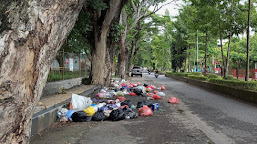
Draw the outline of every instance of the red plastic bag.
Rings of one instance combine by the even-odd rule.
[[[118,98],[120,102],[122,102],[126,100],[125,97],[121,96],[117,97],[117,100]]]
[[[159,92],[160,91],[154,91],[153,93],[155,94]]]
[[[133,96],[137,96],[136,93],[132,92],[128,95]]]
[[[158,95],[154,94],[152,97],[152,99],[162,99],[162,97]]]
[[[127,86],[127,84],[126,83],[122,83],[121,86],[124,87],[122,86]]]
[[[174,97],[172,97],[167,101],[170,103],[178,104],[176,103],[178,103],[178,99]]]
[[[161,86],[161,90],[165,90],[166,88],[163,86]]]
[[[145,105],[139,109],[139,115],[142,116],[152,116],[153,114],[152,110],[147,106]]]
[[[124,106],[120,106],[119,109],[122,109],[126,107],[126,108],[130,108],[129,107],[128,105],[122,105]]]

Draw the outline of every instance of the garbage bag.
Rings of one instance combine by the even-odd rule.
[[[161,90],[165,90],[166,88],[163,86],[161,86]]]
[[[71,118],[72,114],[76,111],[72,110],[68,110],[67,114],[66,115],[69,120],[73,120]]]
[[[141,89],[135,88],[134,91],[134,93],[138,94],[136,95],[141,95],[142,91]]]
[[[136,93],[132,92],[128,95],[133,96],[137,96]]]
[[[121,102],[122,102],[126,100],[125,97],[121,96],[117,97],[117,99]]]
[[[142,93],[141,96],[145,97],[149,96],[145,93]]]
[[[140,116],[152,116],[153,114],[152,110],[147,106],[145,104],[143,107],[139,109],[139,112]]]
[[[144,105],[148,105],[146,106],[151,107],[152,106],[152,102],[148,101],[141,101],[137,103],[137,108],[136,106],[137,109],[143,107]]]
[[[156,93],[156,94],[162,97],[165,97],[167,95],[163,92],[160,92]]]
[[[87,116],[93,116],[95,114],[95,110],[94,107],[90,106],[89,108],[83,110]]]
[[[123,110],[121,109],[116,109],[118,110],[113,110],[110,114],[109,119],[113,121],[115,121],[124,120],[125,118],[125,114]]]
[[[132,106],[132,102],[130,100],[126,100],[122,102],[121,101],[121,106],[126,105],[128,105],[130,108]]]
[[[104,113],[103,111],[99,111],[95,113],[92,118],[92,121],[100,121],[108,119],[107,118]]]
[[[124,96],[123,92],[119,91],[115,93],[119,96]]]
[[[147,92],[151,92],[152,89],[150,88],[146,88],[145,91]]]
[[[133,109],[124,109],[126,110],[123,109],[125,113],[125,118],[127,119],[131,119],[139,117],[137,116],[139,115],[135,112],[131,110]]]
[[[89,107],[92,103],[92,102],[91,98],[85,97],[86,96],[81,96],[76,94],[72,94],[72,100],[71,100],[73,108],[75,111],[79,111]]]
[[[178,104],[176,103],[178,103],[178,99],[174,97],[172,97],[167,101],[170,103]]]
[[[156,94],[160,91],[155,91],[152,93]]]
[[[154,94],[152,97],[152,99],[162,99],[162,97],[158,95]]]
[[[71,117],[72,119],[72,121],[77,122],[86,122],[91,121],[92,117],[90,116],[88,116],[84,113],[86,112],[80,111],[76,111],[78,112],[74,112]]]
[[[145,84],[144,82],[143,86],[146,87],[150,84]]]
[[[120,109],[129,108],[129,106],[127,105],[123,105],[118,108]]]

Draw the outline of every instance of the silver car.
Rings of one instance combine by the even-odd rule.
[[[142,69],[143,71],[142,67],[138,66],[134,66],[132,70],[131,76],[133,77],[135,75],[140,75],[142,78]]]

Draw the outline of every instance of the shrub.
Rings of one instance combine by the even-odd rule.
[[[257,90],[257,82],[253,81],[247,81],[249,82],[238,80],[227,80],[219,78],[212,78],[208,80],[210,81],[208,82],[218,84],[226,86],[234,87],[237,88],[242,89]]]
[[[166,71],[166,74],[172,74],[172,72],[170,71]]]
[[[200,72],[192,72],[191,75],[201,76],[203,74]]]
[[[193,79],[204,81],[208,80],[206,79],[208,78],[202,75],[188,75],[188,78]]]
[[[216,74],[208,73],[207,72],[206,76],[208,79],[213,78],[218,78],[218,76]]]
[[[223,79],[227,80],[234,80],[235,78],[231,75],[229,75],[225,78]]]

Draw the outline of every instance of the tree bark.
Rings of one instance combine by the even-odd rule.
[[[120,59],[121,57],[120,68],[120,77],[123,79],[125,79],[126,75],[126,60],[127,56],[126,55],[126,51],[127,51],[125,47],[125,36],[121,36],[124,34],[121,34],[120,37],[119,45],[120,47],[120,52],[121,56]]]
[[[83,4],[84,0],[47,0],[43,1],[29,0],[25,1],[16,1],[0,2],[0,5],[5,8],[5,16],[0,19],[2,24],[0,34],[0,106],[0,143],[12,144],[15,143],[29,143],[30,132],[31,128],[31,122],[33,111],[41,95],[47,79],[49,68],[58,51],[74,25]]]
[[[187,60],[187,46],[186,48],[186,52],[185,63],[184,70],[184,74],[186,71],[186,66],[187,62],[186,64]]]
[[[94,84],[100,84],[105,85],[106,83],[105,78],[107,70],[107,67],[105,62],[106,58],[107,35],[110,30],[111,26],[115,19],[115,18],[120,16],[121,10],[127,1],[128,0],[111,0],[107,2],[108,8],[104,10],[100,11],[96,10],[93,10],[93,15],[94,35],[94,39],[95,43],[94,48],[92,51],[92,79],[91,83]]]

